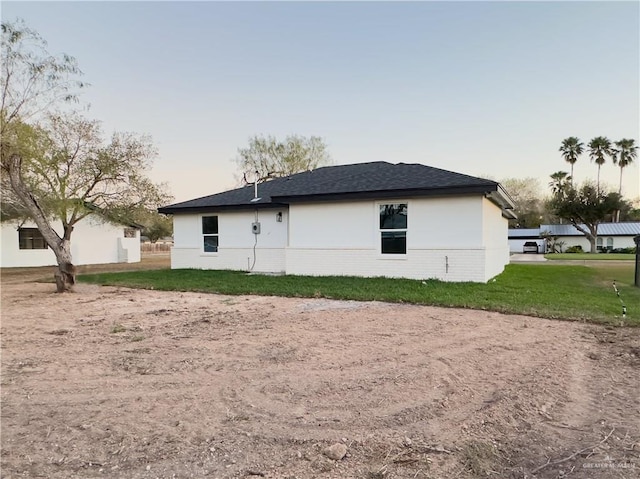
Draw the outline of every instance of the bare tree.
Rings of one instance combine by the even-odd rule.
[[[99,123],[72,113],[63,115],[47,113],[55,106],[77,99],[77,91],[85,85],[75,79],[80,73],[73,58],[66,55],[56,59],[47,52],[44,40],[36,33],[20,24],[16,25],[2,23],[2,109],[0,113],[1,156],[3,212],[10,211],[15,215],[26,217],[34,221],[47,244],[55,254],[58,266],[56,281],[58,293],[70,290],[75,282],[75,273],[71,253],[71,235],[76,224],[88,215],[98,212],[107,217],[123,217],[137,207],[155,207],[168,198],[162,186],[154,185],[145,175],[155,153],[149,139],[131,134],[114,134],[109,142],[104,141]],[[62,223],[62,235],[58,234],[52,225],[55,220]]]
[[[545,198],[539,181],[535,178],[504,178],[499,181],[507,191],[514,201],[517,218],[509,221],[510,228],[537,228],[549,216],[545,210]]]
[[[261,182],[274,178],[288,176],[292,174],[305,171],[330,164],[331,159],[326,146],[320,137],[306,137],[295,135],[290,135],[283,141],[279,141],[274,137],[255,136],[249,139],[249,147],[238,149],[238,156],[236,160],[245,182],[249,182],[249,178]]]
[[[3,138],[10,134],[16,120],[23,123],[31,120],[39,114],[62,102],[77,102],[79,91],[89,85],[79,79],[82,75],[75,59],[67,54],[56,57],[47,52],[47,43],[38,33],[30,29],[21,20],[14,23],[2,22],[1,27],[2,33],[1,48],[2,54],[1,77],[2,90],[1,97],[1,127],[0,132]]]

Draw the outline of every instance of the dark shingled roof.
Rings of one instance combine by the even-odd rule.
[[[158,212],[167,214],[276,207],[295,202],[312,202],[418,196],[447,196],[445,195],[504,193],[497,182],[418,164],[393,164],[386,162],[373,162],[357,164],[323,167],[315,170],[304,172],[258,184],[258,201],[254,201],[254,186],[250,185],[232,190],[163,207]],[[507,195],[501,195],[502,201],[498,201],[504,209],[513,206]]]

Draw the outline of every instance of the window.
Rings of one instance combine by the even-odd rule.
[[[47,249],[48,247],[40,231],[36,228],[18,228],[19,242],[19,249]]]
[[[603,248],[603,241],[601,237],[597,237],[596,241],[596,245],[597,251],[601,251]]]
[[[407,204],[400,203],[394,204],[385,204],[379,205],[379,227],[381,235],[381,254],[406,254],[407,250],[406,242],[407,234]]]
[[[214,252],[218,252],[218,216],[202,216],[202,222],[203,244],[204,252],[209,253]]]
[[[134,228],[125,228],[124,231],[124,237],[127,238],[136,238],[136,229]]]
[[[607,246],[607,250],[611,251],[613,248],[614,244],[614,240],[612,237],[608,237],[606,241]]]

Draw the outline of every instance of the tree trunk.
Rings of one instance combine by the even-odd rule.
[[[598,252],[597,249],[597,235],[598,237],[597,230],[598,226],[597,224],[595,225],[585,225],[587,226],[589,230],[589,234],[586,235],[589,240],[591,248],[590,253],[594,254]]]
[[[622,190],[622,176],[623,168],[621,165],[620,170],[619,190],[618,194],[621,198],[622,196],[621,194]],[[614,216],[613,222],[619,223],[620,221],[620,211],[619,209],[615,211]]]
[[[72,262],[70,250],[70,242],[64,239],[60,241],[58,251],[53,250],[55,252],[58,264],[58,269],[54,275],[58,293],[60,293],[72,291],[75,284],[75,277],[76,269]]]
[[[20,155],[14,154],[1,166],[8,174],[13,191],[27,210],[35,223],[47,244],[55,254],[59,268],[54,275],[57,287],[57,292],[64,292],[71,291],[75,282],[75,268],[72,262],[70,247],[70,237],[73,227],[69,226],[65,227],[64,238],[61,238],[51,226],[48,218],[29,189],[24,183],[21,172],[22,162]]]
[[[622,187],[622,178],[623,168],[621,165],[620,170],[619,188],[619,194],[621,197]]]
[[[576,221],[572,219],[571,224],[579,231],[584,234],[590,243],[590,253],[597,253],[597,244],[598,228],[598,224],[585,224],[587,230]]]
[[[593,234],[589,232],[583,231],[578,228],[585,236],[588,240],[590,244],[590,253],[597,253],[597,235],[593,235]]]
[[[571,163],[571,169],[570,184],[573,185],[573,181],[574,167],[574,163]]]

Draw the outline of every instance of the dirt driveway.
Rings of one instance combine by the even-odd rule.
[[[2,282],[2,392],[2,477],[108,478],[446,478],[465,477],[524,478],[628,478],[640,476],[640,329],[616,329],[484,312],[415,306],[304,299],[157,292],[81,285],[75,294],[56,295],[52,284],[13,281]]]

